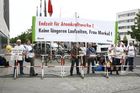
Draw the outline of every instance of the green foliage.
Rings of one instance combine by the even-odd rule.
[[[28,30],[24,32],[20,35],[16,37],[10,39],[11,44],[12,43],[16,43],[17,38],[18,39],[21,39],[22,43],[26,43],[27,38],[28,39],[32,41],[32,31],[33,30],[29,29]]]
[[[135,19],[135,25],[131,27],[131,30],[133,31],[128,31],[128,35],[129,33],[133,39],[136,39],[136,41],[140,41],[140,13],[138,13],[136,18]]]
[[[126,34],[123,38],[123,41],[125,45],[126,47],[128,43],[128,40],[126,36]]]
[[[128,41],[126,35],[123,37],[123,41]]]
[[[120,41],[121,40],[120,35],[118,32],[117,36],[117,40]]]

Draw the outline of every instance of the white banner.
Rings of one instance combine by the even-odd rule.
[[[39,17],[35,17],[35,28],[34,37],[35,41],[56,41],[73,42],[87,42],[104,43],[114,43],[115,23],[116,22],[100,21],[94,21],[88,20],[77,18],[73,19],[69,18],[55,18]]]

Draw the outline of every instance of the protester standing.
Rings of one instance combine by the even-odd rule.
[[[86,64],[86,48],[84,44],[82,44],[84,43],[80,44],[80,50],[81,48],[80,54],[84,56],[82,56],[83,62],[84,63],[82,63],[85,68]]]
[[[133,71],[134,58],[136,54],[136,50],[132,42],[130,42],[129,45],[128,44],[126,51],[127,49],[127,60],[125,65],[129,64],[129,71]]]
[[[96,58],[96,52],[94,48],[93,49],[92,44],[88,44],[88,47],[86,51],[86,54],[88,62],[87,74],[89,74],[90,70],[90,63],[92,63],[92,73],[95,73],[95,69],[94,69]]]
[[[119,72],[118,72],[121,65],[121,62],[123,58],[124,48],[122,47],[120,41],[117,46],[115,48],[115,58],[113,66],[114,65],[116,69],[116,74],[119,75]]]
[[[71,56],[71,62],[70,75],[73,76],[73,70],[75,62],[76,64],[76,69],[77,75],[80,75],[79,68],[79,59],[78,55],[79,55],[80,48],[77,47],[76,43],[73,43],[73,47],[70,52]]]
[[[110,73],[111,75],[114,68],[115,62],[114,64],[115,61],[114,60],[115,54],[114,53],[115,47],[112,43],[111,45],[108,49],[108,58],[111,63],[111,68]]]
[[[23,68],[23,57],[25,54],[25,49],[23,45],[21,45],[21,40],[19,39],[15,42],[17,43],[13,50],[16,50],[18,53],[17,57],[14,63],[14,67],[15,65],[14,69],[14,73],[15,75],[15,70],[18,63],[19,63],[20,67],[20,75],[24,75]]]
[[[29,40],[27,40],[27,44],[24,46],[26,50],[26,52],[25,61],[29,62],[31,67],[30,68],[30,76],[37,76],[39,74],[35,73],[34,66],[34,60],[35,56],[33,48],[31,44],[31,41]]]

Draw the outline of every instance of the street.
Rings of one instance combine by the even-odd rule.
[[[1,71],[0,78],[0,93],[104,93],[139,93],[140,89],[140,69],[136,68],[135,70],[134,68],[134,72],[129,72],[125,74],[127,75],[119,75],[119,76],[114,74],[110,76],[107,78],[104,77],[104,73],[98,72],[95,74],[91,74],[87,75],[86,74],[84,79],[81,79],[80,76],[76,75],[72,76],[69,76],[69,68],[66,68],[66,76],[63,77],[63,79],[60,75],[60,68],[46,68],[45,71],[45,75],[44,79],[41,79],[41,68],[37,68],[37,66],[35,69],[37,73],[39,73],[40,74],[36,77],[29,77],[29,68],[24,68],[24,71],[25,75],[23,76],[19,76],[15,81],[12,76],[13,70],[13,68],[0,68],[0,73]],[[138,65],[139,65],[139,57],[135,58],[135,64]],[[36,65],[39,65],[41,61],[38,59],[36,59]],[[27,63],[25,63],[25,65],[30,65]],[[54,63],[55,65],[59,63]],[[69,63],[65,64],[68,65]],[[51,64],[53,63],[48,63]]]

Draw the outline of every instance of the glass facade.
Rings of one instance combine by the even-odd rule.
[[[4,19],[9,30],[9,0],[4,0],[4,6],[3,7],[4,11],[3,15],[4,13],[3,17],[4,15]]]
[[[2,25],[0,27],[0,53],[3,53],[3,47],[4,49],[7,44],[8,44],[9,34],[8,32],[10,31],[10,27],[9,24],[10,26],[9,21],[9,0],[0,0],[1,4],[0,2],[0,6],[4,6],[2,7],[0,7],[1,9],[0,8],[1,12],[4,12],[0,14],[1,18],[0,16],[0,20],[3,20],[1,21],[0,21]]]
[[[8,42],[6,41],[8,41],[8,37],[5,35],[0,31],[0,50],[4,48],[6,47],[4,46],[6,46]]]

